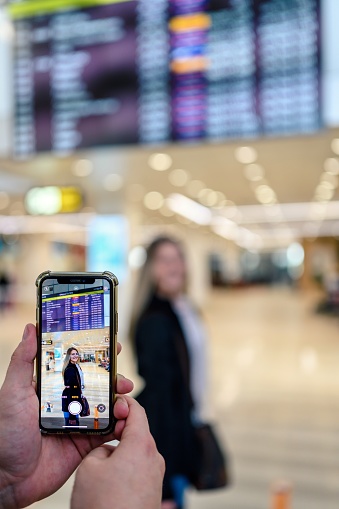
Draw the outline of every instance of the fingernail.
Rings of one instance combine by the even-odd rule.
[[[24,330],[22,339],[25,340],[26,340],[29,334],[29,329],[28,325],[26,325]]]

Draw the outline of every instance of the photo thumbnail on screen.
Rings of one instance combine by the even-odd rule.
[[[96,279],[90,284],[60,284],[57,279],[46,279],[42,284],[41,307],[41,371],[40,375],[41,385],[41,427],[47,429],[64,429],[103,430],[109,426],[110,405],[111,400],[110,373],[110,332],[111,288],[106,279]]]

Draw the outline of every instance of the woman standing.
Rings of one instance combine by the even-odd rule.
[[[72,415],[69,411],[69,404],[72,402],[78,402],[82,405],[82,389],[84,385],[84,381],[82,369],[78,363],[79,361],[79,353],[77,349],[73,347],[69,347],[66,353],[62,371],[65,387],[62,394],[62,410],[64,414],[65,422],[65,426],[79,426],[79,415]]]
[[[135,308],[132,316],[131,335],[137,359],[139,373],[145,382],[145,386],[137,399],[145,409],[149,420],[150,428],[159,450],[166,462],[166,470],[163,491],[163,509],[179,509],[183,508],[184,488],[193,481],[196,474],[197,452],[193,427],[203,421],[203,400],[206,393],[206,374],[205,339],[204,328],[199,316],[185,294],[187,278],[186,264],[181,246],[172,238],[162,237],[155,240],[148,248],[146,261],[142,271],[135,301]]]

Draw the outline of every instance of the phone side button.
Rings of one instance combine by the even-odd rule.
[[[115,316],[115,334],[119,333],[118,332],[118,314],[116,311]]]

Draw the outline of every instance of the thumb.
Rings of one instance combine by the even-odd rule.
[[[11,360],[6,375],[3,387],[9,385],[12,392],[14,387],[19,388],[29,388],[32,384],[34,365],[34,361],[37,351],[36,327],[32,324],[27,324],[24,330],[22,340],[12,355]]]

